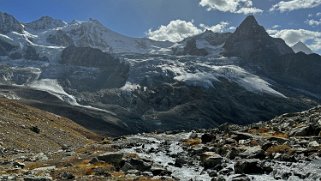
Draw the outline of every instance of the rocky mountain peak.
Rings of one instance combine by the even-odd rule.
[[[300,41],[294,45],[291,47],[295,53],[302,52],[306,54],[311,54],[314,52],[308,47],[304,43]]]
[[[266,31],[264,27],[258,24],[258,23],[252,14],[245,19],[231,36],[227,40],[224,45],[225,51],[225,55],[230,56],[235,56],[247,59],[249,58],[253,58],[253,56],[263,56],[272,53],[276,55],[282,55],[286,54],[293,53],[293,50],[281,39],[272,38]]]
[[[240,38],[249,39],[253,38],[254,37],[259,37],[264,38],[269,37],[268,33],[266,31],[263,26],[260,26],[257,21],[253,15],[250,15],[244,20],[236,30],[234,34]]]
[[[99,25],[103,26],[101,22],[98,20],[91,18],[89,18],[89,22]]]
[[[251,15],[247,16],[241,24],[242,25],[252,25],[259,26],[259,25],[255,17],[253,16],[255,15]]]
[[[22,33],[23,29],[23,27],[18,20],[16,20],[14,16],[11,15],[6,13],[0,12],[0,33],[6,34],[13,31],[20,33]]]
[[[26,27],[35,30],[40,30],[51,29],[59,27],[62,27],[66,25],[67,23],[61,20],[55,19],[51,17],[47,16],[44,16],[37,20],[26,24]]]

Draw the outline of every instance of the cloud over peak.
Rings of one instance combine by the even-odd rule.
[[[194,25],[194,21],[186,21],[178,19],[176,20],[170,21],[168,25],[162,25],[155,30],[149,29],[147,33],[148,38],[159,41],[164,41],[169,40],[167,41],[177,42],[181,41],[186,38],[192,36],[199,34],[205,31],[206,30],[210,30],[214,32],[221,32],[226,31],[229,24],[228,22],[221,22],[218,24],[212,26],[204,25],[206,24],[201,24],[198,26]]]
[[[203,7],[206,7],[208,11],[213,10],[217,10],[217,11],[234,13],[243,14],[252,14],[261,13],[264,11],[261,9],[257,8],[253,6],[253,1],[251,0],[200,0],[199,4]]]

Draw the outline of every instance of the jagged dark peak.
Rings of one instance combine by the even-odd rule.
[[[62,27],[66,25],[66,22],[63,21],[58,19],[55,19],[51,17],[47,16],[44,16],[35,21],[28,23],[25,24],[27,28],[29,28],[35,30],[40,30],[51,29],[59,27]]]
[[[23,27],[19,21],[13,16],[9,14],[4,12],[0,12],[0,33],[6,34],[13,31],[20,33],[24,32],[23,31]]]
[[[224,47],[226,56],[235,56],[247,59],[259,56],[268,55],[272,54],[277,56],[286,54],[293,53],[293,50],[287,45],[286,45],[285,41],[281,39],[273,38],[268,34],[263,26],[259,25],[254,16],[250,15],[243,21],[233,34],[229,37],[225,43]]]
[[[259,25],[254,15],[251,15],[247,16],[241,24],[242,25],[255,25],[259,26]]]
[[[253,15],[250,15],[245,18],[245,19],[236,30],[235,33],[238,36],[244,37],[245,38],[250,37],[265,36],[269,36],[264,27],[260,25],[259,24],[256,19]]]

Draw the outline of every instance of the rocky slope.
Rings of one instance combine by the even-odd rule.
[[[57,151],[63,147],[67,146],[69,147],[76,148],[90,142],[91,139],[99,139],[99,136],[76,124],[72,121],[63,117],[58,116],[51,113],[42,111],[22,104],[16,101],[12,101],[7,99],[1,98],[0,101],[0,132],[1,136],[0,140],[1,156],[5,156],[6,154],[17,153],[21,151],[31,153],[44,152]]]
[[[227,124],[222,124],[218,128],[206,130],[197,130],[189,132],[171,131],[170,132],[141,134],[115,138],[98,142],[92,142],[76,150],[72,146],[56,152],[34,154],[23,152],[7,153],[0,158],[0,179],[5,180],[106,180],[183,180],[221,181],[228,180],[236,181],[241,180],[245,181],[256,180],[320,180],[320,161],[321,107],[317,107],[307,111],[295,113],[289,113],[275,118],[270,121],[243,126]]]
[[[23,31],[23,27],[20,23],[20,22],[16,20],[13,16],[6,13],[0,12],[0,33],[2,34],[6,34],[13,31],[15,32],[22,33]]]

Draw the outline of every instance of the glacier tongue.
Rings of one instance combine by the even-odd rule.
[[[74,97],[74,96],[71,95],[65,92],[63,88],[61,87],[56,79],[39,79],[41,80],[37,80],[27,85],[29,87],[38,90],[45,91],[54,95],[60,99],[60,100],[65,101],[73,105],[79,106],[79,105]]]
[[[84,105],[79,104],[74,96],[65,92],[63,88],[58,82],[56,79],[39,79],[41,80],[37,80],[27,85],[27,87],[29,87],[36,90],[39,90],[47,92],[55,96],[61,100],[66,102],[70,104],[71,105],[85,108],[96,111],[103,112],[114,115],[116,115],[116,114],[110,111],[105,110],[90,106]]]

